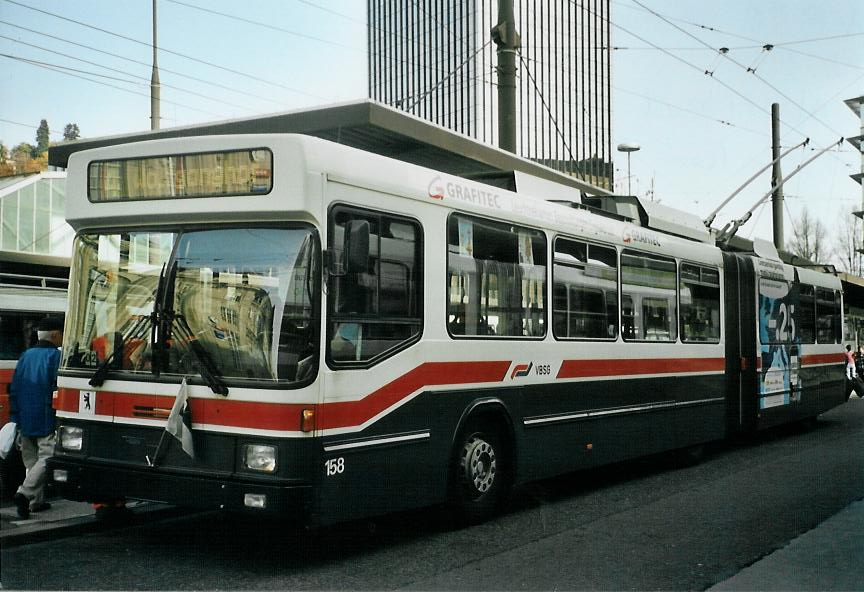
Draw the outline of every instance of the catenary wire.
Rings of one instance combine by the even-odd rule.
[[[322,97],[285,85],[256,76],[248,73],[233,69],[162,47],[160,47],[159,51],[180,57],[204,65],[222,70],[237,75],[306,96],[317,99],[322,99]],[[14,0],[1,0],[9,3],[56,18],[82,26],[125,40],[149,47],[153,46],[149,43],[130,37],[80,21],[54,13],[23,4]]]
[[[755,69],[745,66],[729,56],[728,53],[716,50],[724,58],[748,72],[752,74],[758,80],[786,99],[817,122],[837,136],[844,135],[835,131],[827,124],[806,108],[757,73]],[[705,46],[711,48],[711,46],[692,34],[680,27],[652,9],[647,7],[638,0],[630,0],[634,3],[640,6],[671,26]]]
[[[19,122],[14,121],[0,118],[0,122],[7,123],[7,124],[16,125],[33,129],[38,129],[39,126],[35,126],[31,124],[26,124]],[[58,135],[62,135],[62,132],[52,131],[49,128],[49,134]]]
[[[141,96],[150,97],[149,93],[138,92],[112,84],[92,79],[86,76],[75,73],[74,69],[19,57],[3,53],[0,53],[0,57],[3,57],[38,67],[54,71],[73,77],[82,79],[87,81],[116,89],[125,92]],[[214,116],[224,118],[224,115],[211,112],[198,108],[173,101],[163,99],[162,102],[184,108]],[[108,76],[96,73],[87,73],[99,77],[110,78]]]
[[[360,51],[358,48],[330,40],[315,36],[302,33],[281,27],[272,24],[254,20],[239,16],[192,4],[178,0],[166,0],[167,2],[219,16],[269,29],[301,38],[318,42],[337,47],[354,51]]]
[[[76,57],[68,54],[12,38],[4,35],[0,35],[0,39],[6,39],[13,42],[71,59],[77,61],[98,67],[110,71],[126,75],[139,80],[143,80],[146,86],[150,84],[150,79],[143,76],[133,74],[85,59]],[[237,108],[247,110],[255,111],[246,106],[226,101],[180,87],[161,82],[160,87],[167,88]],[[126,80],[128,83],[141,85],[141,83],[131,80]]]
[[[0,19],[0,23],[38,35],[59,41],[105,55],[150,68],[152,64],[148,62],[137,60],[131,58],[67,39],[16,24]],[[245,91],[237,88],[210,81],[161,66],[160,67],[160,72],[167,73],[222,89],[253,98],[278,104],[282,104],[280,101]]]

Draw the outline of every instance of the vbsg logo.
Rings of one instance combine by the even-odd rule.
[[[549,363],[539,363],[535,364],[532,360],[531,362],[520,364],[516,364],[511,371],[510,379],[513,380],[527,377],[531,375],[537,377],[550,378],[552,377],[553,365]]]

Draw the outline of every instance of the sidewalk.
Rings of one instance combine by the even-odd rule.
[[[709,591],[752,590],[769,591],[776,590],[791,591],[818,590],[831,591],[864,589],[864,501],[857,501],[816,527],[793,540],[786,546],[761,559],[732,577],[711,587]]]
[[[19,520],[14,504],[5,502],[0,509],[0,547],[5,549],[42,540],[61,538],[123,525],[137,524],[145,521],[156,520],[184,512],[174,506],[145,502],[130,502],[127,506],[134,513],[121,523],[114,523],[96,519],[93,507],[89,503],[71,501],[62,499],[51,499],[51,509],[30,514],[30,519]]]

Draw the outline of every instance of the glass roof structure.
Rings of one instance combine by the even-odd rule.
[[[70,255],[74,231],[65,221],[66,172],[44,172],[32,175],[8,177],[0,179],[0,260],[31,260],[35,262],[46,257],[58,257],[68,259]]]

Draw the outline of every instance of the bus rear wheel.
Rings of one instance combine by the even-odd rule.
[[[451,503],[460,521],[469,524],[480,523],[490,518],[501,508],[508,497],[511,485],[509,456],[505,440],[493,426],[482,424],[469,424],[455,443],[451,474]]]

